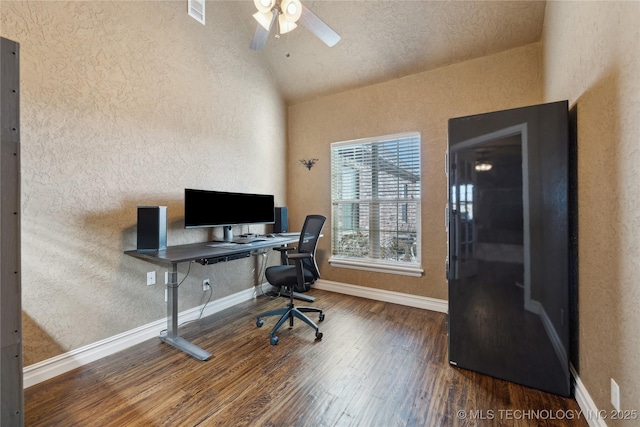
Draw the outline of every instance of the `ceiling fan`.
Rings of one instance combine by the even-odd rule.
[[[271,32],[277,21],[278,31],[276,37],[286,33],[296,28],[298,21],[322,41],[330,47],[334,46],[341,38],[338,34],[317,16],[303,5],[297,0],[254,0],[254,4],[258,10],[253,16],[258,23],[251,45],[251,49],[255,50],[259,50],[264,47]]]

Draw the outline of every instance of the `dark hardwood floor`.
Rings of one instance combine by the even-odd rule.
[[[580,409],[575,401],[450,366],[447,357],[446,319],[445,314],[312,289],[317,301],[311,305],[322,307],[327,317],[319,325],[325,337],[317,342],[313,330],[298,320],[293,329],[281,328],[278,346],[269,345],[269,331],[276,321],[275,317],[267,318],[262,328],[256,328],[255,317],[258,313],[286,305],[286,299],[262,297],[181,327],[181,335],[214,354],[209,361],[201,362],[155,339],[148,341],[25,390],[25,426],[32,426],[447,426],[587,426],[585,419],[575,419]]]

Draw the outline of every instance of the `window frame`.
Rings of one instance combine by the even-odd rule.
[[[406,218],[408,214],[408,206],[415,207],[416,212],[415,227],[415,244],[417,255],[413,260],[394,260],[336,254],[335,248],[337,235],[332,236],[331,249],[331,256],[328,261],[331,266],[336,267],[419,277],[423,276],[421,243],[422,237],[421,225],[422,221],[421,213],[422,183],[421,132],[405,132],[400,133],[332,143],[330,148],[331,156],[331,230],[334,235],[336,229],[345,230],[335,223],[340,220],[337,214],[339,203],[344,207],[348,200],[336,198],[336,188],[340,183],[335,180],[336,173],[334,169],[338,166],[344,168],[349,167],[340,162],[333,158],[338,148],[352,146],[380,145],[397,140],[410,138],[418,141],[417,156],[419,174],[418,185],[418,197],[414,197],[404,202],[400,201],[403,197],[393,198],[401,209],[400,214]],[[358,202],[353,208],[360,219],[359,208],[368,202],[371,206],[379,203],[381,199],[370,197],[369,199],[356,197],[364,202]],[[400,197],[403,192],[406,198],[408,186],[402,183],[396,194]],[[401,219],[397,217],[395,233],[397,234],[401,232],[397,224]],[[355,172],[353,181],[360,181],[360,176]],[[342,177],[349,176],[341,172],[337,174]],[[372,177],[375,172],[371,171]]]

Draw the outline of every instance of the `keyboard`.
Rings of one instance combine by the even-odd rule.
[[[285,237],[295,237],[300,235],[300,232],[285,232],[283,233],[277,233],[278,236]]]

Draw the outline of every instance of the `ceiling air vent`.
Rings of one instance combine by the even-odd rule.
[[[205,0],[188,0],[188,14],[196,20],[205,26]]]

